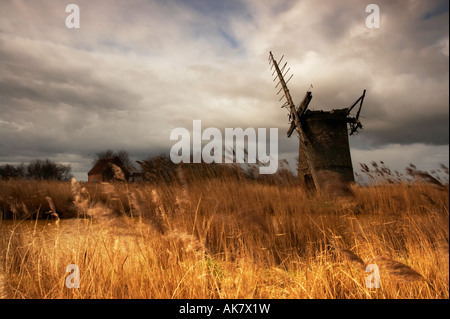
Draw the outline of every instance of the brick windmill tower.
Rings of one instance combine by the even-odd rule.
[[[287,133],[288,138],[293,134],[294,130],[298,132],[299,142],[298,175],[301,183],[308,189],[314,189],[334,195],[346,195],[349,190],[348,186],[354,182],[354,177],[350,151],[348,135],[353,135],[363,128],[359,118],[366,91],[348,108],[340,109],[334,109],[330,111],[314,111],[308,110],[308,106],[312,99],[312,93],[308,90],[305,96],[299,105],[295,105],[289,91],[287,84],[292,77],[292,75],[285,81],[286,76],[290,69],[286,70],[287,62],[280,68],[284,55],[278,62],[274,59],[272,52],[269,53],[269,63],[273,71],[272,75],[276,74],[274,81],[278,79],[276,88],[281,87],[277,94],[284,92],[279,101],[285,100],[282,108],[288,108],[290,126]],[[350,112],[359,102],[359,108],[355,116],[351,116]]]

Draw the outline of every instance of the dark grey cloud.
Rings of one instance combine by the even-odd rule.
[[[392,144],[405,144],[420,143],[432,145],[448,145],[449,141],[449,130],[448,126],[449,120],[448,114],[424,114],[422,118],[402,119],[396,119],[398,125],[392,124],[388,128],[370,129],[370,127],[363,132],[371,137],[366,139],[372,147],[379,145],[386,145],[385,141],[387,140]]]

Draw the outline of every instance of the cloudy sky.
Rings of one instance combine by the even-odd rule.
[[[349,107],[366,89],[367,93],[361,116],[364,129],[359,135],[349,137],[355,171],[359,169],[358,163],[383,160],[390,168],[401,169],[414,162],[420,169],[429,170],[449,162],[449,5],[447,0],[425,1],[306,0],[278,1],[245,0],[111,1],[2,0],[0,14],[0,164],[27,162],[40,157],[71,165],[76,179],[85,180],[95,154],[104,149],[127,149],[133,159],[145,159],[150,155],[169,151],[174,142],[169,139],[171,130],[177,127],[192,128],[192,120],[201,119],[203,127],[279,128],[279,157],[293,160],[297,154],[298,142],[296,137],[287,138],[285,133],[288,127],[286,111],[280,107],[267,61],[269,50],[278,58],[284,54],[294,76],[288,84],[294,100],[297,104],[313,83],[311,109],[328,109]],[[80,29],[66,28],[66,5],[76,3],[80,9]],[[366,28],[366,5],[376,3],[380,9],[380,28]]]

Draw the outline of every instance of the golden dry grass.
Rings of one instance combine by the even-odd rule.
[[[11,298],[449,298],[449,261],[448,257],[449,215],[448,187],[422,183],[397,183],[367,187],[353,186],[354,198],[346,199],[307,194],[295,184],[281,185],[225,177],[193,180],[189,182],[156,185],[119,183],[94,185],[73,183],[17,181],[0,182],[0,188],[19,211],[27,210],[32,219],[0,220],[0,246],[2,255],[3,283]],[[80,288],[69,289],[65,286],[66,268],[71,263],[80,267]],[[380,269],[381,288],[367,288],[365,266],[376,263]],[[82,219],[54,219],[55,214],[65,215],[64,209],[75,211]],[[37,212],[49,211],[47,220],[35,220]],[[31,199],[44,197],[43,204],[36,209]]]

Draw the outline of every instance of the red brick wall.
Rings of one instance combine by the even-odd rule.
[[[89,175],[88,178],[88,182],[91,183],[98,182],[96,183],[100,182],[103,182],[103,178],[102,174],[92,174],[94,175]]]

